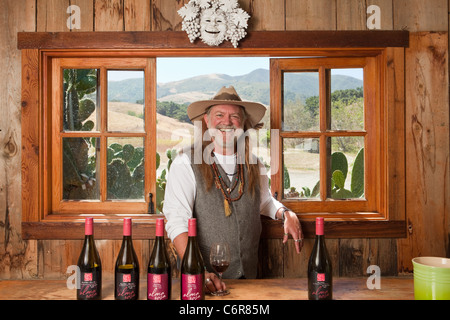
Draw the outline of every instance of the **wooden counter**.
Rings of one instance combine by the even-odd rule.
[[[226,280],[227,287],[232,293],[224,297],[216,297],[207,295],[206,300],[307,300],[307,278],[279,279],[235,280]],[[333,282],[333,299],[338,300],[414,300],[413,277],[381,277],[381,289],[368,289],[366,284],[367,278],[335,278]],[[68,289],[65,280],[0,280],[0,300],[75,300],[76,296],[75,290]],[[110,280],[103,283],[103,300],[114,300],[114,282]],[[179,300],[179,279],[173,279],[172,299]],[[140,299],[145,300],[147,285],[143,279],[140,288]]]

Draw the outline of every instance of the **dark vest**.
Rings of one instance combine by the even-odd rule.
[[[229,279],[245,277],[250,279],[257,277],[258,251],[261,231],[260,208],[260,188],[258,183],[253,197],[248,189],[248,177],[247,170],[244,165],[245,188],[242,197],[238,200],[231,203],[232,214],[228,217],[225,216],[224,205],[224,198],[221,190],[217,189],[214,182],[209,192],[206,191],[206,186],[198,164],[196,165],[191,162],[197,185],[196,196],[193,215],[197,220],[198,239],[201,252],[206,266],[209,272],[213,271],[210,265],[209,258],[209,253],[210,245],[216,242],[228,242],[231,253],[231,259],[230,266],[222,276]],[[219,164],[218,168],[225,182],[229,187],[230,183],[227,175]],[[238,194],[238,187],[236,187],[231,194],[231,198],[235,198]],[[236,179],[236,174],[232,179]]]

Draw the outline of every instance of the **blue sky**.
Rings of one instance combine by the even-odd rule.
[[[221,73],[233,76],[243,75],[259,68],[269,69],[269,57],[221,57],[207,58],[199,57],[197,58],[157,58],[157,82],[162,83],[180,80],[199,75],[214,73]],[[334,69],[332,74],[346,74],[362,80],[362,69],[350,70],[342,70]],[[117,77],[109,80],[120,80],[135,77],[136,73],[128,73],[124,71],[120,72],[123,77]]]
[[[166,82],[180,80],[190,77],[204,74],[217,73],[227,74],[233,76],[243,75],[259,68],[269,69],[269,58],[263,57],[240,58],[232,57],[226,57],[222,58],[159,58],[157,61],[157,82]]]

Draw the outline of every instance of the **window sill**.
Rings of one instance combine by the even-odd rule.
[[[362,218],[358,219],[338,218],[333,217],[325,220],[325,232],[327,238],[402,238],[406,237],[406,221],[390,221],[379,218]],[[22,222],[22,238],[28,240],[76,240],[84,238],[84,218],[80,217],[77,219],[48,219],[38,222]],[[118,240],[122,239],[122,215],[112,218],[108,216],[108,218],[99,216],[95,220],[94,230],[96,240]],[[162,215],[133,215],[133,239],[138,240],[154,239],[156,218],[165,217]],[[283,234],[282,222],[265,217],[262,217],[262,231],[261,238],[270,239],[283,239]],[[319,215],[315,214],[314,216],[306,217],[299,215],[302,226],[303,233],[305,238],[313,238],[315,234],[315,224],[314,217]]]
[[[314,217],[304,218],[298,214],[302,226],[302,230],[305,238],[315,238],[315,216],[320,216],[325,217],[325,233],[327,238],[402,238],[406,237],[406,222],[402,220],[391,220],[370,218],[366,219],[362,219],[336,218],[334,217],[327,219],[326,215],[314,214]],[[263,217],[262,221],[263,229],[261,238],[275,239],[279,239],[283,238],[284,232],[281,221],[273,220],[269,218]]]
[[[120,240],[123,236],[123,225],[122,220],[124,216],[133,218],[133,239],[139,240],[154,239],[156,220],[158,218],[162,218],[165,216],[158,214],[150,214],[114,215],[102,215],[94,214],[79,216],[61,215],[47,216],[47,218],[37,222],[22,222],[22,238],[28,240],[71,240],[84,239],[84,230],[85,216],[89,216],[94,218],[94,236],[96,240]]]

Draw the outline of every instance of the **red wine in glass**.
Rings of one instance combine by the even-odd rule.
[[[211,264],[212,267],[217,273],[222,274],[226,271],[229,266],[229,262],[227,261],[213,261]]]
[[[227,243],[214,243],[210,249],[210,263],[212,267],[219,275],[220,280],[222,281],[222,274],[226,271],[229,266],[230,262],[230,251],[229,247]],[[229,294],[229,290],[221,290],[219,291],[213,292],[210,294],[218,296],[223,296]]]

